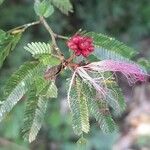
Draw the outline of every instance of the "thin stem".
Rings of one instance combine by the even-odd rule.
[[[45,27],[48,32],[50,33],[52,40],[53,43],[56,48],[57,46],[55,38],[55,35],[53,31],[50,26],[49,26],[47,22],[44,18],[45,17],[40,17],[40,19],[42,23]]]
[[[12,33],[18,30],[22,31],[22,32],[26,30],[28,28],[32,26],[40,24],[40,21],[41,20],[37,21],[25,24],[12,29],[7,32]]]
[[[62,61],[64,58],[64,57],[57,45],[55,37],[57,34],[56,35],[48,24],[46,20],[45,21],[44,17],[40,17],[40,19],[42,23],[48,32],[49,32],[52,39],[52,41],[54,48]]]
[[[65,36],[54,33],[55,38],[57,38],[66,40],[70,39],[66,36]]]

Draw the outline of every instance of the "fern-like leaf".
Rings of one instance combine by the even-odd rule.
[[[30,91],[29,90],[28,98],[27,100],[25,113],[24,118],[24,122],[22,132],[24,138],[30,142],[34,141],[42,125],[42,124],[44,117],[45,111],[46,113],[47,103],[48,102],[44,97],[37,95],[36,88],[33,84],[32,87]]]
[[[26,92],[30,84],[32,84],[34,75],[36,75],[41,69],[41,67],[38,62],[27,62],[20,67],[18,71],[12,75],[6,84],[3,90],[4,90],[4,94],[2,100],[2,104],[0,106],[0,121],[4,118],[4,114],[5,115],[11,111],[12,109],[23,96]]]
[[[131,48],[125,45],[124,43],[120,42],[117,40],[111,37],[109,37],[103,34],[99,34],[92,32],[87,33],[86,35],[91,37],[93,38],[95,47],[109,50],[117,53],[127,58],[132,58],[135,54],[135,53],[134,49]]]
[[[72,121],[73,129],[75,133],[75,134],[80,135],[84,132],[87,133],[89,132],[90,125],[89,124],[89,115],[87,103],[86,97],[83,95],[82,90],[82,82],[81,84],[80,80],[76,79],[75,82],[76,80],[76,85],[72,86],[70,93],[70,96],[69,101],[72,117]]]
[[[60,9],[61,12],[67,15],[68,15],[69,12],[73,12],[73,8],[71,2],[70,4],[70,0],[50,0],[51,3],[59,9]]]
[[[33,57],[37,58],[39,55],[44,54],[51,54],[51,52],[52,48],[50,44],[47,44],[43,42],[44,43],[39,42],[35,42],[35,44],[33,41],[32,43],[28,43],[27,46],[24,47],[24,49],[31,53]]]
[[[97,48],[97,46],[92,54],[100,60],[113,60],[127,62],[132,63],[130,62],[134,63],[134,62],[125,57],[124,57],[121,55],[113,51],[102,48]]]
[[[56,57],[51,54],[52,48],[53,47],[49,44],[47,44],[43,42],[42,43],[40,42],[31,42],[33,43],[28,43],[27,46],[23,47],[26,48],[24,49],[31,53],[34,58],[39,60],[39,61],[45,65],[49,65],[52,66],[60,64],[60,60]]]
[[[88,106],[91,114],[96,120],[100,125],[101,130],[106,133],[108,133],[113,132],[117,130],[117,127],[114,121],[111,116],[110,112],[109,111],[108,105],[103,101],[99,99],[96,98],[96,93],[90,85],[86,84],[85,83],[83,89],[88,101]]]
[[[82,129],[80,115],[80,105],[78,100],[78,96],[76,91],[74,87],[73,86],[70,92],[70,96],[69,101],[70,107],[72,118],[72,123],[73,129],[75,134],[80,135],[82,134]]]
[[[78,78],[76,78],[76,89],[78,94],[78,98],[80,105],[80,111],[81,121],[82,131],[86,133],[88,133],[90,128],[89,121],[89,113],[88,109],[87,100],[83,93],[82,88],[82,81]]]

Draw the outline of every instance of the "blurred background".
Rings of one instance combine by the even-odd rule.
[[[64,35],[71,35],[81,28],[88,31],[100,32],[114,37],[124,42],[128,45],[135,48],[139,53],[136,59],[139,58],[150,58],[150,0],[76,0],[72,0],[74,8],[74,12],[68,16],[63,15],[56,9],[55,13],[47,20],[55,32]],[[12,112],[0,125],[0,150],[76,150],[77,146],[75,142],[79,139],[74,134],[71,125],[71,118],[68,109],[66,100],[65,81],[68,75],[64,73],[57,84],[59,88],[59,95],[58,99],[52,99],[48,107],[47,113],[45,117],[45,121],[36,141],[30,144],[24,141],[20,134],[20,130],[22,122],[24,107],[24,102],[20,102],[18,105]],[[87,135],[87,141],[86,150],[150,150],[150,86],[148,83],[143,85],[139,84],[133,87],[129,87],[125,81],[119,81],[127,102],[127,110],[123,113],[121,117],[114,116],[115,119],[119,126],[119,132],[105,135],[101,132],[97,124],[91,119],[91,131],[89,135]],[[32,27],[25,32],[14,52],[8,57],[0,71],[0,89],[11,74],[13,72],[25,61],[31,59],[31,57],[23,48],[23,46],[32,41],[50,41],[49,36],[45,30],[41,25],[39,25]],[[33,9],[33,1],[29,0],[6,0],[0,7],[0,28],[6,31],[26,23],[34,21],[37,19]],[[59,40],[59,44],[67,55],[65,48],[62,42]]]

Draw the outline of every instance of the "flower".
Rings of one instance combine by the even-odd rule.
[[[95,62],[91,63],[85,66],[82,67],[85,68],[87,70],[99,72],[101,72],[101,73],[110,71],[113,72],[121,72],[127,79],[130,84],[135,83],[138,81],[144,82],[145,81],[146,81],[147,72],[141,67],[134,63],[133,64],[131,63],[124,62],[120,61],[110,60],[101,60],[103,61]]]
[[[93,39],[91,37],[83,36],[82,36],[78,34],[76,34],[67,41],[67,45],[70,49],[74,51],[76,56],[83,55],[81,56],[88,57],[94,50]]]
[[[109,97],[109,98],[114,100],[113,96],[112,98],[112,93],[110,96],[110,91],[114,92],[113,89],[110,88],[110,83],[108,87],[107,84],[107,82],[104,82],[113,79],[113,74],[109,74],[111,75],[106,77],[104,73],[107,72],[112,72],[114,73],[119,72],[123,74],[126,78],[129,84],[132,85],[140,81],[140,82],[144,82],[146,81],[146,77],[149,76],[145,70],[143,68],[136,64],[131,62],[130,63],[116,60],[101,60],[103,61],[93,62],[91,63],[83,66],[79,66],[75,69],[71,78],[69,86],[68,94],[67,96],[69,101],[72,86],[76,77],[80,77],[83,81],[85,83],[94,88],[97,92],[99,96],[105,99],[107,98],[105,97]]]

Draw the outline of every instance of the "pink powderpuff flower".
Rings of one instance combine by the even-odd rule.
[[[132,85],[133,84],[134,84],[138,81],[146,81],[146,77],[149,76],[145,70],[141,67],[138,65],[134,63],[131,63],[113,60],[102,60],[104,61],[95,62],[88,64],[84,66],[80,66],[76,68],[72,76],[71,81],[69,86],[68,95],[68,102],[70,98],[70,92],[73,85],[74,78],[79,76],[83,81],[84,82],[90,85],[96,90],[100,97],[106,99],[106,96],[112,99],[113,99],[110,94],[109,96],[109,91],[114,91],[107,87],[107,84],[103,81],[107,80],[106,81],[112,77],[112,75],[110,75],[110,77],[105,78],[103,75],[104,72],[114,72],[112,73],[118,72],[122,73],[127,79],[128,83]],[[94,76],[94,74],[99,74],[99,76]]]
[[[86,36],[82,36],[78,34],[76,34],[67,41],[67,45],[70,49],[74,51],[76,56],[83,55],[81,56],[88,57],[94,50],[93,39],[90,37]]]
[[[116,72],[120,72],[125,75],[125,76],[128,80],[128,82],[132,84],[133,83],[134,83],[138,81],[142,81],[142,82],[146,80],[147,73],[146,73],[144,69],[139,66],[138,65],[124,62],[111,60],[102,60],[104,61],[94,62],[89,64],[83,67],[85,68],[85,69],[94,71],[99,72],[104,72],[109,71]]]

